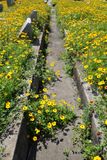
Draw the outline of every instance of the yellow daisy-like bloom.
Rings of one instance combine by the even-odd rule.
[[[30,121],[32,122],[36,119],[33,117],[29,119],[31,120]]]
[[[32,117],[33,115],[31,111],[29,114],[29,117]]]
[[[28,93],[25,93],[25,96],[29,96],[30,95],[29,91]]]
[[[31,84],[32,84],[32,80],[29,80],[28,83]]]
[[[56,122],[54,122],[56,121],[52,122],[52,126],[56,126]]]
[[[47,100],[48,98],[47,94],[46,96],[45,94],[43,97],[44,100]]]
[[[105,125],[107,125],[107,118],[104,122]]]
[[[47,109],[44,111],[47,113],[50,111]]]
[[[95,160],[101,160],[101,157],[100,156],[96,156],[92,159]]]
[[[6,104],[5,108],[8,109],[10,108],[11,104],[8,100],[6,103]]]
[[[49,129],[52,128],[52,124],[49,122],[47,126]]]
[[[37,141],[37,137],[35,135],[33,138],[33,141]]]
[[[85,129],[86,128],[84,124],[81,124],[80,127],[81,129]]]
[[[51,106],[52,104],[51,100],[50,102],[49,100],[47,103],[48,106]]]
[[[62,114],[60,117],[61,120],[64,120],[65,118],[64,114],[63,116]]]
[[[28,110],[28,107],[27,106],[23,106],[22,110],[24,111]]]
[[[40,130],[36,128],[36,130],[35,128],[36,134],[40,133]]]
[[[88,67],[88,65],[84,65],[84,69],[87,69]]]
[[[41,100],[40,103],[41,105],[45,105],[46,103],[46,101],[45,100]]]
[[[47,81],[51,81],[51,77],[46,78],[49,80]]]
[[[34,98],[38,98],[39,96],[40,95],[36,94],[35,93]]]
[[[38,114],[41,114],[42,113],[41,110],[38,110]]]
[[[48,89],[47,88],[43,88],[43,92],[47,93],[48,91]]]
[[[53,109],[53,112],[56,113],[57,111],[57,109]]]

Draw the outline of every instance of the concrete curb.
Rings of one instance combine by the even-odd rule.
[[[74,75],[77,85],[82,101],[82,102],[85,106],[90,105],[88,104],[92,101],[95,101],[95,96],[92,91],[91,87],[86,81],[85,83],[83,79],[84,71],[82,64],[79,62],[78,61],[74,67]],[[103,141],[103,134],[99,135],[98,133],[100,132],[102,133],[99,122],[95,115],[95,113],[92,114],[92,120],[91,118],[92,124],[92,130],[91,130],[93,142],[96,144],[102,143]]]
[[[29,147],[30,143],[27,137],[27,125],[26,121],[23,117],[23,114],[20,110],[18,119],[16,119],[14,118],[13,122],[9,125],[5,133],[3,134],[1,142],[2,146],[5,148],[4,152],[2,156],[2,160],[25,160],[27,159]],[[33,44],[32,47],[34,51],[34,57],[36,57],[32,60],[34,60],[34,65],[33,69],[35,69],[37,62],[38,58],[40,55],[40,50],[42,50],[43,49],[44,41],[45,32],[46,26],[44,26],[43,33],[42,31],[38,39],[38,43]],[[27,90],[28,91],[32,90],[30,89],[37,91],[38,88],[39,90],[39,81],[37,80],[37,76],[35,79],[35,75],[32,75],[31,77],[26,80],[32,80],[32,85],[28,85]],[[22,94],[21,97],[20,102],[22,101],[26,101],[27,99],[27,97],[23,95]]]

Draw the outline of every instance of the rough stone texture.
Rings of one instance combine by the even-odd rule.
[[[61,74],[61,75],[58,81],[55,82],[55,85],[51,86],[50,85],[48,86],[49,90],[49,94],[53,93],[53,92],[57,94],[56,99],[59,100],[63,99],[70,103],[71,105],[75,106],[75,109],[74,109],[78,116],[79,117],[81,114],[81,110],[78,109],[78,105],[76,100],[78,97],[78,93],[76,85],[73,79],[70,78],[66,75],[64,69],[63,71],[64,64],[65,63],[60,60],[60,55],[64,50],[64,43],[61,37],[58,29],[56,25],[56,20],[55,11],[56,10],[52,9],[51,26],[51,32],[49,36],[49,47],[48,45],[49,54],[47,58],[47,65],[54,61],[56,63],[54,69],[54,71],[60,70]],[[37,148],[35,158],[29,159],[27,160],[81,160],[83,159],[81,154],[80,143],[75,145],[74,147],[72,138],[74,137],[75,133],[73,130],[75,124],[69,124],[65,131],[64,132],[60,131],[59,132],[57,135],[57,140],[53,142],[51,140],[47,142],[48,144],[47,148],[42,145],[44,144],[40,143],[37,146]],[[69,154],[67,158],[64,154],[65,151],[69,152]],[[78,117],[78,121],[77,119],[76,123],[81,120]]]

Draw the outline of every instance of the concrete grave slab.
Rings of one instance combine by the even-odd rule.
[[[31,18],[31,21],[37,20],[37,11],[35,10],[33,10],[30,15],[29,18]]]
[[[22,34],[23,33],[27,33],[27,34],[30,40],[31,38],[32,40],[32,31],[31,22],[31,18],[27,18],[27,19],[23,25],[19,33],[19,38]]]

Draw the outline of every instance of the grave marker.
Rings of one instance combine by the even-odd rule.
[[[37,11],[35,10],[33,10],[29,17],[31,18],[31,21],[37,20]]]
[[[3,10],[3,6],[4,5],[0,4],[0,12],[4,11]]]
[[[8,7],[14,5],[14,0],[7,0],[7,3]]]
[[[30,38],[28,39],[32,39],[32,31],[31,22],[31,18],[27,18],[27,19],[23,25],[19,33],[19,38],[21,36],[23,32],[28,34],[26,35]]]

